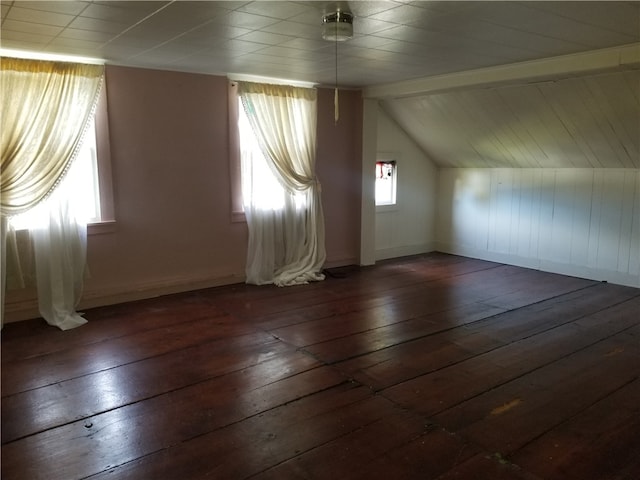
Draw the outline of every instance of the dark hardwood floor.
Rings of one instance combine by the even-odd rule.
[[[86,311],[87,325],[63,333],[38,320],[8,324],[2,332],[2,479],[277,479],[573,479],[577,480],[640,479],[640,290],[443,254],[430,254],[381,263],[374,267],[333,269],[326,281],[306,286],[285,288],[238,285],[199,291]]]

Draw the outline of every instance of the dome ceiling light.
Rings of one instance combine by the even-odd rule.
[[[348,40],[353,37],[353,15],[349,12],[338,10],[336,12],[325,14],[322,20],[323,24],[322,39],[329,41],[336,41],[340,42]]]

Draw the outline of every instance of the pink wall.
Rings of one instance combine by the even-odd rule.
[[[82,305],[89,306],[117,302],[213,285],[233,283],[243,280],[247,239],[246,224],[231,222],[227,108],[227,80],[223,77],[121,67],[107,66],[106,74],[116,231],[89,236],[88,259],[91,277],[86,283]],[[358,258],[360,213],[360,180],[359,176],[362,102],[358,91],[341,93],[341,119],[336,127],[333,121],[333,91],[319,90],[317,170],[323,185],[323,202],[326,220],[328,265],[356,263]],[[16,316],[11,305],[12,299],[24,300],[25,293],[10,293],[7,302],[7,321]]]
[[[334,123],[334,90],[320,89],[318,96],[318,143],[316,171],[322,186],[322,198],[325,217],[327,257],[327,266],[354,264],[359,263],[360,236],[362,149],[362,100],[360,91],[339,91],[340,117],[338,123]]]
[[[229,172],[228,165],[226,80],[220,77],[118,67],[108,67],[106,76],[114,192],[114,202],[117,232],[90,236],[88,258],[92,278],[87,284],[87,296],[100,296],[107,292],[119,293],[123,291],[177,288],[186,283],[206,281],[241,273],[246,245],[246,225],[231,223],[229,213]]]

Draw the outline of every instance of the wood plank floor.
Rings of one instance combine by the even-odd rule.
[[[86,311],[87,325],[63,333],[38,320],[7,324],[2,332],[2,479],[290,479],[573,479],[577,480],[640,479],[640,290],[444,254],[429,254],[379,263],[374,267],[333,269],[325,282],[290,288],[237,285],[199,291]]]

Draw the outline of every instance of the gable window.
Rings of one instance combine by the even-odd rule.
[[[376,206],[389,205],[396,205],[397,166],[395,160],[387,161],[376,161],[375,199]]]

